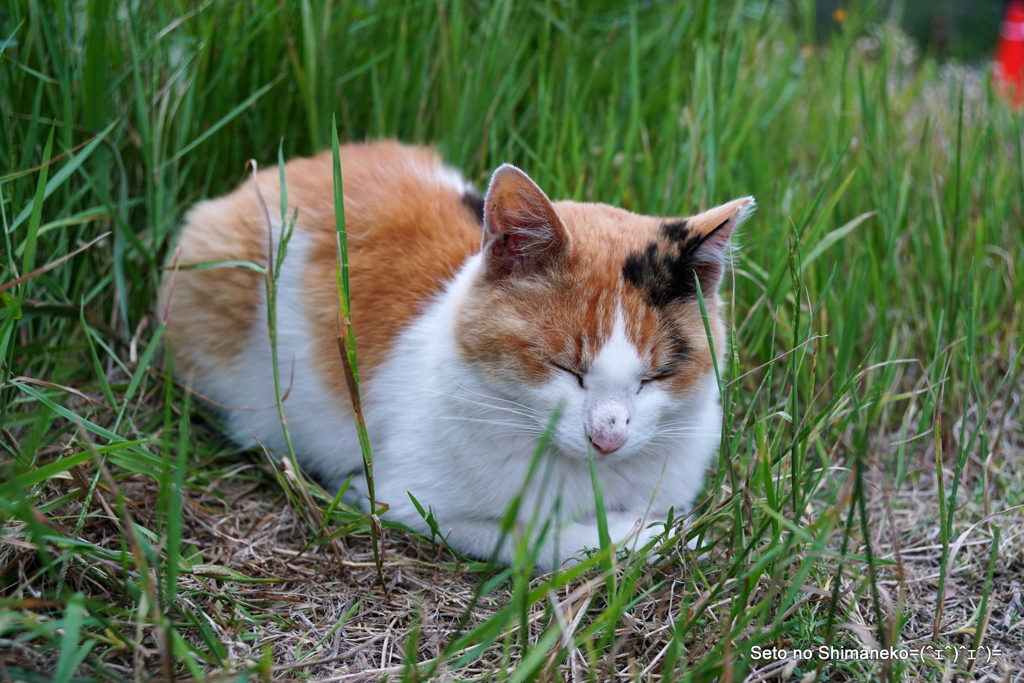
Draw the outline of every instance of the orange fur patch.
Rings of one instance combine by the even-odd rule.
[[[390,142],[342,145],[339,152],[343,171],[353,321],[361,374],[365,377],[380,363],[398,333],[432,295],[437,293],[467,257],[480,249],[481,232],[473,210],[454,183],[458,177],[433,150]],[[201,359],[230,363],[246,345],[255,319],[263,283],[260,274],[234,267],[200,271],[182,271],[166,279],[161,300],[169,307],[168,332],[179,368],[187,373]],[[331,152],[310,158],[293,160],[284,166],[290,213],[298,207],[296,230],[311,237],[304,277],[305,311],[312,323],[316,361],[337,396],[348,396],[337,343],[339,315],[336,275],[337,259]],[[215,260],[247,260],[266,266],[268,228],[250,179],[225,198],[199,204],[189,215],[179,239],[180,265]],[[262,197],[274,216],[280,204],[279,171],[275,166],[257,175]]]
[[[220,267],[207,270],[175,270],[167,274],[161,291],[159,313],[168,315],[165,335],[171,345],[177,371],[184,375],[214,369],[218,363],[233,363],[256,320],[259,293],[263,287],[263,277],[255,271],[233,267]],[[248,261],[266,266],[266,237],[262,219],[257,220],[247,208],[244,199],[237,194],[198,204],[186,215],[186,225],[179,238],[171,266],[181,266],[214,261]]]

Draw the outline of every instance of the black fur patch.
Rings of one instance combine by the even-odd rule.
[[[662,222],[661,231],[662,235],[672,243],[679,243],[684,242],[691,236],[687,228],[687,222],[684,218],[679,220],[667,221]]]
[[[701,262],[696,259],[697,254],[711,232],[704,236],[695,235],[688,230],[686,220],[663,221],[660,231],[662,241],[652,242],[641,252],[632,252],[625,261],[622,270],[623,279],[643,291],[650,305],[657,308],[664,308],[672,303],[696,298],[695,273],[701,282],[702,289],[706,290],[720,272],[722,265],[713,261]]]
[[[462,195],[461,200],[464,205],[472,214],[475,218],[478,224],[482,226],[484,219],[484,206],[485,202],[484,197],[475,190],[472,189],[467,191]]]

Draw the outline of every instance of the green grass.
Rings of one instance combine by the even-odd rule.
[[[909,57],[908,45],[870,2],[827,36],[814,36],[813,3],[413,2],[365,3],[253,0],[241,3],[10,1],[0,8],[0,675],[45,680],[245,676],[302,678],[364,670],[366,679],[425,680],[437,675],[494,680],[604,680],[622,671],[631,680],[739,680],[767,672],[752,648],[929,644],[939,655],[903,663],[803,661],[793,675],[843,680],[1001,676],[1024,663],[1019,606],[1024,488],[1020,358],[1024,307],[1024,118],[997,99],[985,74]],[[527,549],[511,569],[464,562],[331,500],[287,465],[279,470],[229,448],[177,384],[163,352],[156,289],[183,213],[194,200],[229,190],[247,178],[246,159],[265,166],[330,145],[336,120],[341,140],[386,137],[431,143],[481,185],[501,161],[521,165],[553,197],[606,202],[649,214],[682,215],[749,193],[759,200],[725,289],[732,325],[728,364],[720,369],[726,418],[721,453],[687,536],[700,538],[704,559],[670,541],[651,562],[599,552],[580,570],[534,578]],[[208,529],[245,518],[253,538],[287,527],[285,540],[247,541],[260,562],[222,550],[227,540]],[[1006,661],[952,662],[952,647],[1002,646]],[[323,593],[303,570],[331,581]],[[279,546],[298,554],[274,564]]]

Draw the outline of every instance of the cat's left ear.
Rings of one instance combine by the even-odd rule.
[[[496,280],[520,275],[533,275],[546,273],[566,259],[570,249],[570,237],[565,227],[548,198],[532,179],[515,166],[504,164],[495,171],[486,195],[484,209],[484,232],[482,251],[489,272]]]
[[[691,258],[691,263],[699,281],[703,293],[710,294],[717,289],[723,277],[725,264],[730,250],[731,238],[736,228],[746,220],[756,207],[754,198],[748,196],[731,201],[703,212],[686,220],[685,224],[690,234],[700,240]]]

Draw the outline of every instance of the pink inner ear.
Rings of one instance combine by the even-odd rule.
[[[720,261],[724,260],[726,251],[732,234],[737,222],[731,217],[715,228],[706,236],[701,247],[702,256],[704,260],[715,260]]]
[[[524,238],[521,233],[506,233],[503,237],[504,244],[503,253],[503,263],[505,268],[510,272],[514,271],[517,263],[521,264],[523,260],[523,244]]]
[[[569,244],[565,229],[549,200],[535,183],[520,170],[505,164],[495,172],[485,200],[485,234],[492,236],[486,241],[487,263],[493,277],[504,278],[517,273],[536,274],[545,272],[568,252]]]

